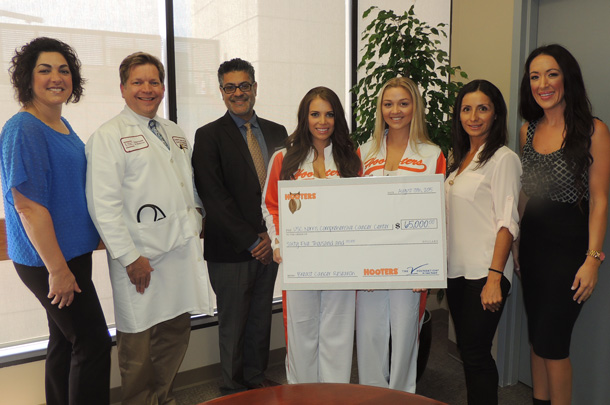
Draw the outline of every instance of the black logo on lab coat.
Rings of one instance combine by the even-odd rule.
[[[161,209],[161,208],[153,204],[145,204],[138,209],[137,216],[137,222],[141,224],[141,213],[145,218],[144,222],[154,222],[159,221],[167,217],[165,214]]]

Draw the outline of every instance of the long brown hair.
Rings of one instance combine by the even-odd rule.
[[[561,70],[563,77],[565,108],[564,112],[565,130],[566,134],[562,146],[564,155],[574,176],[575,186],[581,197],[585,195],[588,186],[585,181],[586,175],[593,160],[590,152],[592,135],[594,130],[594,118],[592,114],[592,107],[586,92],[584,81],[578,62],[566,48],[556,44],[552,44],[539,47],[530,54],[525,64],[524,74],[521,82],[520,99],[520,113],[525,120],[531,123],[543,117],[545,112],[536,102],[531,91],[530,76],[530,65],[535,58],[541,55],[548,55],[555,59]]]
[[[315,98],[320,98],[330,104],[335,115],[334,130],[330,137],[332,144],[332,152],[335,163],[341,177],[358,177],[361,167],[361,163],[356,153],[354,144],[349,134],[349,130],[344,111],[338,96],[331,89],[324,87],[315,87],[306,94],[300,103],[297,116],[298,120],[297,128],[286,140],[287,153],[283,160],[280,176],[281,181],[294,179],[294,174],[305,160],[312,149],[317,153],[313,147],[312,136],[309,130],[309,124],[308,117],[310,104]]]
[[[463,99],[467,94],[479,91],[486,95],[490,100],[494,108],[495,118],[492,125],[484,147],[480,154],[476,168],[483,167],[499,148],[506,145],[508,137],[507,120],[507,108],[503,97],[499,89],[493,84],[486,80],[474,80],[463,87],[458,94],[453,110],[452,125],[453,162],[447,172],[450,173],[458,169],[470,149],[470,138],[463,126],[460,119]]]

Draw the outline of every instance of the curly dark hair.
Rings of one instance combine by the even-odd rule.
[[[453,161],[450,168],[447,171],[448,174],[459,168],[470,148],[470,137],[464,129],[460,117],[463,99],[467,94],[480,91],[488,97],[492,103],[494,108],[495,118],[492,125],[484,147],[479,156],[479,160],[476,167],[483,167],[500,147],[506,145],[508,136],[507,121],[507,108],[503,97],[499,89],[489,81],[485,80],[474,80],[464,86],[459,92],[453,109],[452,126]]]
[[[349,128],[345,116],[344,110],[338,97],[334,91],[325,87],[317,87],[310,90],[300,102],[297,115],[298,121],[297,128],[286,140],[287,153],[283,160],[280,176],[280,180],[292,180],[295,173],[300,165],[307,157],[313,147],[312,135],[309,130],[309,107],[312,101],[318,97],[330,103],[335,116],[334,130],[330,137],[332,144],[332,154],[338,170],[341,177],[357,177],[361,169],[361,161],[355,151],[355,146],[349,134]]]
[[[11,62],[9,70],[11,78],[11,82],[15,90],[16,96],[20,104],[27,105],[31,103],[33,99],[33,94],[31,88],[32,74],[39,56],[43,52],[58,52],[66,59],[72,78],[72,92],[66,102],[70,102],[77,103],[83,95],[85,79],[81,75],[81,65],[76,52],[72,47],[61,41],[53,38],[43,37],[38,37],[16,50]]]
[[[565,130],[566,134],[562,144],[564,156],[575,177],[575,187],[582,196],[586,191],[587,186],[584,182],[583,175],[589,168],[593,160],[590,153],[591,137],[594,131],[594,118],[592,114],[592,107],[587,95],[580,67],[573,55],[565,48],[557,44],[552,44],[539,47],[530,54],[525,64],[524,75],[521,82],[520,93],[520,114],[527,122],[533,122],[543,117],[544,111],[536,102],[533,96],[530,83],[530,65],[535,58],[541,55],[548,55],[554,58],[563,74],[564,98],[566,105],[564,112]]]
[[[256,82],[255,81],[255,71],[253,67],[250,62],[244,60],[239,58],[234,58],[221,64],[217,72],[218,80],[220,85],[224,86],[223,79],[224,74],[236,71],[242,71],[247,73],[252,83]]]

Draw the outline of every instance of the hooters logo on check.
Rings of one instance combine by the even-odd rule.
[[[316,199],[316,193],[300,193],[302,192],[294,193],[285,194],[285,200],[289,200],[288,205],[289,209],[293,214],[301,208],[301,200],[305,200]]]
[[[398,275],[398,269],[396,268],[387,268],[371,269],[365,268],[363,272],[364,277],[365,276],[379,276],[394,275]]]

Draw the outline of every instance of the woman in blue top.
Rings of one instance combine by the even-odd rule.
[[[91,253],[99,242],[99,237],[88,214],[85,196],[86,163],[84,145],[61,114],[63,103],[78,102],[83,92],[83,80],[80,74],[80,63],[74,50],[62,41],[41,37],[33,40],[15,52],[10,69],[11,80],[22,109],[5,124],[0,137],[1,176],[6,220],[8,252],[21,279],[40,301],[47,313],[49,328],[49,342],[47,352],[45,386],[47,404],[109,404],[110,340],[105,319],[91,277],[92,270]]]

